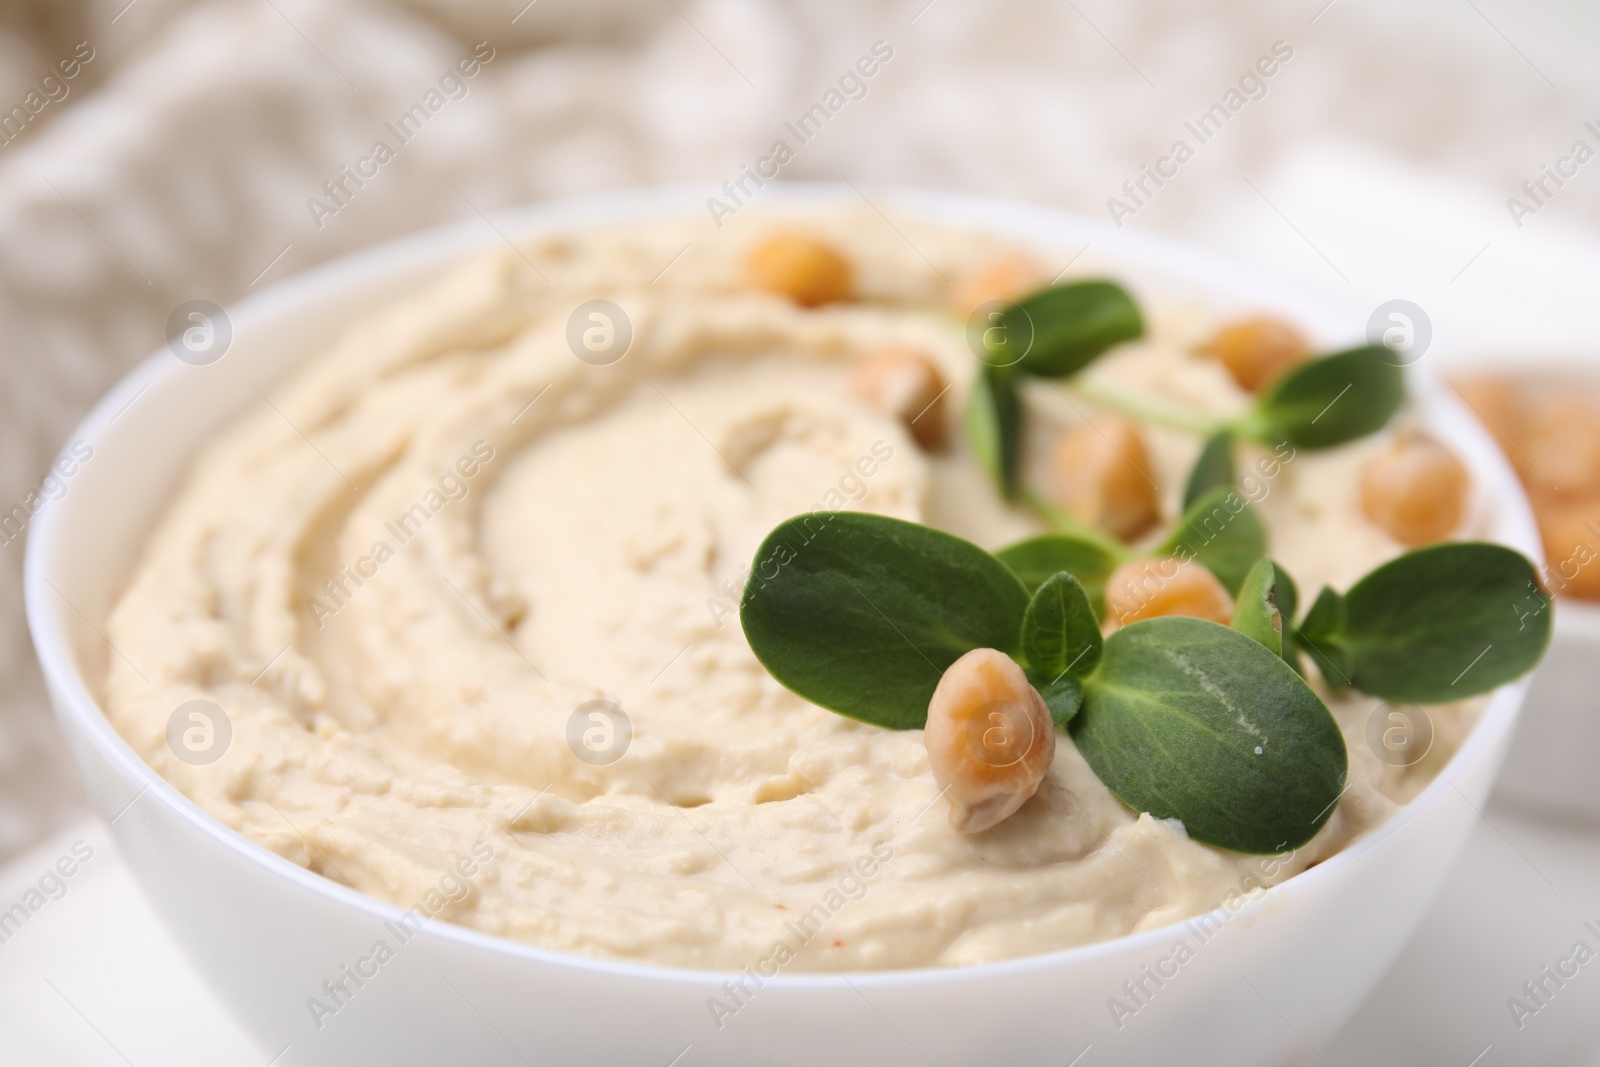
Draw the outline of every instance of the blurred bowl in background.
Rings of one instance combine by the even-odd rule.
[[[1552,814],[1600,818],[1600,605],[1565,598],[1558,601],[1550,649],[1532,679],[1524,713],[1513,738],[1496,792],[1506,798]]]
[[[1600,818],[1600,701],[1600,601],[1559,595],[1550,649],[1532,679],[1529,695],[1496,789],[1499,796],[1550,815]],[[1483,354],[1453,357],[1447,367],[1453,381],[1484,377],[1557,386],[1572,384],[1563,394],[1574,402],[1593,400],[1596,436],[1600,438],[1600,363],[1595,356],[1568,352],[1494,357]],[[1584,530],[1582,545],[1596,560],[1583,566],[1588,575],[1600,566],[1600,495],[1595,495],[1591,526]],[[1551,584],[1559,589],[1563,565],[1576,559],[1576,544],[1560,546],[1568,556],[1556,558],[1557,546],[1550,545]],[[1492,424],[1496,414],[1474,405],[1477,417]],[[1543,476],[1533,472],[1528,476],[1536,482]]]

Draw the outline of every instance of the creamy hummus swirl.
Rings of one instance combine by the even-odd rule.
[[[899,422],[855,400],[846,385],[853,360],[889,341],[928,351],[963,400],[975,366],[958,322],[941,310],[948,280],[997,249],[992,239],[903,222],[892,230],[874,215],[810,221],[855,262],[862,301],[807,311],[743,287],[738,255],[767,222],[742,219],[712,239],[694,225],[657,224],[548,237],[460,264],[407,298],[364,316],[325,351],[314,353],[196,456],[112,616],[106,698],[115,726],[160,773],[216,818],[291,861],[403,908],[551,948],[662,964],[733,969],[851,970],[978,963],[1101,940],[1191,917],[1305,869],[1384,819],[1437,770],[1469,727],[1479,705],[1430,709],[1436,735],[1428,757],[1407,769],[1380,760],[1366,739],[1376,703],[1354,698],[1331,703],[1350,743],[1350,785],[1331,821],[1312,843],[1285,859],[1239,856],[1190,842],[1180,828],[1128,810],[1105,789],[1064,737],[1040,794],[997,829],[971,838],[950,828],[918,731],[886,732],[813,707],[772,681],[745,644],[735,608],[747,566],[770,527],[800,511],[858,508],[936,524],[995,548],[1036,529],[1030,517],[1003,509],[964,452],[924,455]],[[1369,444],[1295,459],[1257,482],[1274,549],[1309,595],[1324,580],[1342,585],[1401,549],[1359,517],[1354,480]],[[1218,368],[1187,354],[1210,321],[1200,309],[1149,307],[1150,337],[1110,355],[1096,373],[1168,400],[1226,414],[1247,402]],[[601,298],[624,310],[632,341],[616,361],[578,359],[568,334],[575,308]],[[209,763],[184,748],[182,707],[198,699],[220,708],[232,736]],[[1196,440],[1151,430],[1169,520]],[[1094,412],[1088,402],[1041,382],[1032,394],[1041,434]]]

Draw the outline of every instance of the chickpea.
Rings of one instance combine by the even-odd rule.
[[[991,301],[1012,302],[1046,285],[1050,279],[1045,269],[1032,259],[1019,253],[1011,253],[994,259],[958,279],[950,293],[950,307],[964,317],[969,317],[982,305]]]
[[[1487,374],[1456,382],[1456,389],[1493,432],[1532,498],[1572,500],[1600,494],[1600,408],[1592,397],[1553,382],[1531,383]]]
[[[1525,400],[1522,388],[1511,379],[1490,375],[1481,375],[1454,382],[1455,389],[1497,438],[1503,449],[1509,453],[1514,453],[1516,444],[1527,434]]]
[[[1587,397],[1545,395],[1530,404],[1527,413],[1527,429],[1517,449],[1509,454],[1530,493],[1539,497],[1554,496],[1569,500],[1591,496],[1600,491],[1600,414]]]
[[[1600,600],[1600,510],[1600,404],[1586,382],[1557,379],[1530,380],[1496,375],[1479,375],[1455,382],[1456,389],[1494,433],[1527,490],[1539,523],[1549,565],[1550,582],[1562,596]]]
[[[1546,506],[1539,509],[1538,515],[1551,583],[1559,594],[1590,600],[1600,600],[1600,538],[1594,531],[1600,528],[1600,497],[1581,502]]]
[[[784,231],[769,235],[750,249],[745,260],[747,280],[755,288],[788,298],[804,308],[853,299],[853,272],[850,262],[832,246],[815,237],[800,232]]]
[[[947,383],[935,364],[924,354],[903,346],[887,345],[872,352],[856,367],[851,383],[853,392],[866,403],[899,419],[924,450],[934,450],[944,442],[948,424],[946,399]]]
[[[980,648],[966,653],[945,670],[930,702],[924,737],[934,778],[951,800],[950,824],[963,833],[977,833],[995,826],[1019,809],[1037,790],[1052,763],[1056,746],[1055,725],[1043,700],[1011,657],[994,649]]]
[[[1430,437],[1413,431],[1398,434],[1388,448],[1369,461],[1360,478],[1360,499],[1364,515],[1400,543],[1413,547],[1440,541],[1458,526],[1463,518],[1469,486],[1468,472],[1459,459],[1448,449]]]
[[[1150,457],[1138,425],[1120,416],[1104,416],[1095,423],[1077,426],[1061,434],[1051,458],[1050,480],[1054,498],[1071,516],[1127,542],[1139,537],[1160,519],[1159,495],[1151,473]]]
[[[1231,621],[1235,601],[1209,569],[1195,560],[1172,557],[1135,559],[1118,567],[1107,580],[1106,591],[1107,620],[1113,628],[1156,617],[1176,615],[1198,617],[1225,624]]]
[[[1600,401],[1576,381],[1525,381],[1488,374],[1456,382],[1456,390],[1492,431],[1534,501],[1576,501],[1600,494]]]
[[[1249,392],[1255,392],[1310,356],[1310,346],[1303,336],[1290,325],[1269,317],[1256,317],[1227,323],[1197,352],[1219,361],[1240,387]]]

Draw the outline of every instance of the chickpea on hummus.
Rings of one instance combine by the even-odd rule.
[[[218,820],[293,862],[403,908],[422,900],[462,855],[476,857],[476,873],[436,917],[552,949],[674,966],[736,969],[767,959],[801,972],[969,965],[1109,939],[1206,912],[1248,885],[1279,882],[1328,857],[1389,816],[1434,776],[1474,723],[1482,701],[1431,707],[1432,747],[1410,760],[1383,759],[1366,740],[1380,701],[1354,693],[1327,699],[1350,750],[1348,785],[1332,818],[1306,846],[1272,862],[1191,842],[1180,825],[1125,808],[1063,735],[1029,775],[1026,803],[961,796],[971,833],[957,828],[922,730],[885,730],[821,710],[776,683],[749,650],[737,611],[755,549],[774,524],[808,511],[854,509],[930,524],[992,549],[1042,531],[1041,519],[995,494],[956,421],[979,368],[964,330],[967,309],[1048,283],[1060,264],[988,236],[868,215],[778,220],[741,216],[709,240],[699,224],[656,224],[549,236],[463,263],[409,298],[362,317],[324,352],[313,352],[200,454],[151,538],[111,621],[106,702],[117,729],[164,777]],[[1266,523],[1274,554],[1307,589],[1347,584],[1423,537],[1469,536],[1486,522],[1465,486],[1448,530],[1374,503],[1369,466],[1392,450],[1430,447],[1404,427],[1326,452],[1241,448],[1238,490]],[[1032,382],[1024,478],[1056,489],[1059,505],[1135,547],[1155,543],[1175,517],[1201,441],[1154,425],[1128,427],[1091,397]],[[1106,355],[1093,372],[1108,384],[1223,418],[1243,412],[1264,375],[1239,354],[1260,336],[1273,372],[1302,358],[1292,330],[1258,325],[1226,335],[1201,306],[1146,303],[1146,334]],[[232,732],[225,752],[201,762],[169,740],[176,709],[200,699],[220,707]],[[1413,467],[1394,459],[1385,484],[1403,482]],[[1217,596],[1203,583],[1181,595],[1209,604]]]

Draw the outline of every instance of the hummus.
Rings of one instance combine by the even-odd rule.
[[[1190,842],[1181,826],[1128,810],[1105,789],[1064,736],[1040,793],[997,829],[971,837],[950,828],[919,731],[889,732],[815,708],[775,683],[748,650],[736,613],[740,588],[759,541],[779,521],[809,509],[856,508],[927,522],[994,548],[1039,531],[1031,515],[1005,508],[962,446],[926,455],[898,421],[855,400],[847,385],[853,359],[889,341],[929,352],[963,401],[977,364],[945,302],[948,280],[1002,249],[993,239],[867,215],[808,221],[854,262],[860,301],[807,310],[743,286],[739,257],[772,220],[741,218],[713,237],[687,223],[550,236],[464,263],[406,299],[368,315],[279,384],[197,456],[112,615],[106,701],[117,729],[164,777],[218,820],[291,861],[405,909],[557,950],[691,968],[825,971],[974,964],[1098,941],[1188,918],[1306,869],[1384,820],[1431,778],[1470,728],[1482,702],[1431,708],[1431,750],[1408,768],[1378,757],[1387,708],[1361,696],[1330,701],[1350,749],[1349,787],[1322,833],[1289,857],[1245,857]],[[1325,582],[1341,587],[1402,549],[1360,516],[1355,481],[1376,439],[1326,453],[1248,457],[1243,482],[1307,602]],[[1155,307],[1145,298],[1148,335],[1095,364],[1099,380],[1168,403],[1226,415],[1249,402],[1220,368],[1189,353],[1214,324],[1200,307]],[[1030,383],[1034,433],[1050,433],[1097,410],[1069,385]],[[1199,440],[1150,429],[1169,524]],[[627,321],[574,313],[590,300],[611,301]]]

